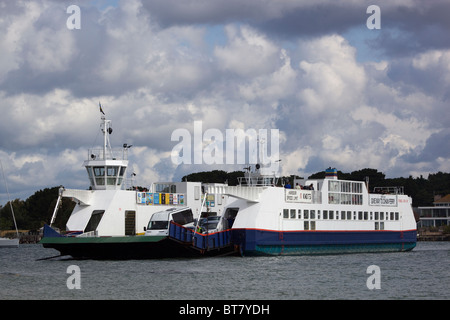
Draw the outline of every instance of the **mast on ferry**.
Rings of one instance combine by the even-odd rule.
[[[265,164],[267,159],[266,159],[265,155],[267,155],[267,149],[265,153],[264,150],[265,139],[258,139],[257,163],[255,166],[256,170],[252,171],[251,166],[245,167],[244,177],[245,181],[248,186],[276,186],[278,181],[278,177],[276,175],[276,171],[269,173],[267,169],[271,168],[272,164]],[[282,160],[276,160],[277,163]]]
[[[124,143],[123,148],[112,148],[110,143],[109,136],[113,131],[111,124],[111,120],[107,119],[100,103],[99,104],[101,115],[101,131],[103,134],[103,144],[102,149],[89,149],[88,154],[88,159],[83,163],[88,173],[92,190],[119,190],[122,188],[128,164],[128,149],[131,147]]]

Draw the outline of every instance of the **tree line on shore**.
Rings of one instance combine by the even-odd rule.
[[[450,194],[450,173],[439,172],[434,174],[429,174],[428,178],[419,177],[415,178],[411,176],[407,178],[386,178],[384,174],[376,169],[365,168],[361,170],[345,173],[338,171],[338,179],[348,180],[365,181],[367,176],[368,178],[370,191],[375,187],[381,187],[404,186],[404,193],[412,197],[414,207],[423,206],[431,206],[434,200],[434,196]],[[36,192],[26,200],[16,199],[12,201],[16,221],[19,229],[32,230],[39,230],[45,223],[49,223],[55,207],[58,195],[59,186],[56,187],[43,189]],[[220,170],[211,171],[194,173],[182,177],[182,181],[191,181],[207,183],[222,183],[226,182],[230,185],[238,185],[238,177],[244,177],[244,172],[240,171],[228,172]],[[61,229],[65,229],[65,224],[76,203],[64,197],[54,225]],[[13,230],[14,226],[9,202],[0,209],[0,230]],[[301,178],[296,176],[285,176],[279,178],[279,184],[281,187],[283,181],[293,183],[293,178]],[[310,179],[323,179],[325,176],[325,170],[309,176]]]

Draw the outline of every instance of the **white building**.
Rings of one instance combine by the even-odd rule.
[[[418,227],[437,227],[450,225],[450,194],[449,194],[434,202],[433,201],[434,206],[424,207],[419,207],[420,220],[418,223]]]

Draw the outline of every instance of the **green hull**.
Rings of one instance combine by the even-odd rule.
[[[164,236],[130,236],[126,237],[45,237],[39,242],[46,248],[52,248],[58,250],[62,256],[69,255],[75,258],[108,259],[142,259],[192,256],[199,253],[187,247],[175,242]]]

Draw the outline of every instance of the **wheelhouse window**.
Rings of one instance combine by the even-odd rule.
[[[116,181],[118,170],[119,167],[114,167],[108,166],[107,169],[107,185],[115,185],[116,183]]]
[[[120,167],[120,170],[119,175],[117,181],[117,185],[121,185],[123,180],[124,174],[125,176],[126,167]]]
[[[92,171],[92,167],[88,166],[89,167],[86,167],[88,174],[91,185],[91,186],[95,186],[94,177]]]
[[[105,167],[93,167],[95,179],[96,185],[105,185]]]

